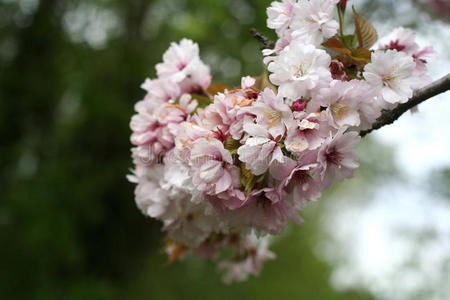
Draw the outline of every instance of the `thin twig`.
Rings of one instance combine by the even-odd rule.
[[[413,97],[407,102],[399,105],[392,110],[383,110],[382,114],[373,125],[371,129],[360,132],[361,137],[363,137],[369,133],[386,125],[392,124],[394,122],[403,114],[412,108],[425,101],[437,95],[450,90],[450,74],[447,75],[423,88],[415,91]],[[275,43],[263,34],[254,28],[253,27],[250,31],[253,37],[259,41],[261,49],[274,49]]]
[[[254,28],[251,28],[250,31],[251,35],[257,40],[259,41],[261,50],[268,49],[272,49],[275,47],[275,43],[263,34]]]
[[[408,102],[398,105],[395,109],[391,110],[384,110],[381,115],[377,120],[377,122],[373,124],[372,129],[367,130],[360,133],[361,137],[363,137],[374,130],[378,129],[386,125],[392,124],[394,122],[403,114],[412,108],[425,101],[437,95],[445,92],[450,90],[450,74],[447,75],[423,88],[415,91],[413,96]]]

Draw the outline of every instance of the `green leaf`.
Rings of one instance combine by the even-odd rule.
[[[346,47],[350,49],[354,49],[355,48],[358,41],[356,35],[352,34],[350,35],[343,35],[345,36],[341,37],[342,41],[345,45]]]
[[[377,32],[371,23],[365,20],[362,16],[357,13],[354,7],[353,8],[353,15],[355,23],[355,33],[357,37],[359,44],[359,48],[363,48],[370,49],[375,43],[378,39],[378,35]]]
[[[207,106],[212,103],[211,99],[208,96],[196,94],[192,94],[192,99],[196,99],[198,103],[198,108],[203,108]]]
[[[237,150],[241,145],[240,141],[238,140],[233,139],[230,135],[225,141],[224,146],[224,148],[231,152],[231,154],[236,154],[237,152]]]

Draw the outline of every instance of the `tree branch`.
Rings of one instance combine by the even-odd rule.
[[[361,137],[363,137],[369,133],[386,125],[392,124],[394,122],[402,115],[410,109],[435,96],[450,90],[450,74],[447,75],[423,88],[415,91],[413,97],[407,102],[399,105],[392,110],[383,110],[382,114],[373,125],[371,129],[360,132]],[[274,49],[275,43],[263,34],[254,28],[250,28],[250,33],[255,39],[259,41],[261,50],[268,49]]]
[[[272,49],[275,47],[275,43],[263,34],[254,28],[251,28],[250,31],[251,35],[257,40],[259,41],[261,50],[268,49]]]
[[[394,122],[403,114],[412,108],[425,101],[437,95],[445,92],[450,90],[450,74],[447,75],[423,88],[415,91],[413,96],[408,102],[398,105],[395,109],[391,110],[383,110],[382,114],[373,125],[371,129],[364,131],[360,132],[361,137],[363,137],[374,130],[378,129],[386,125],[392,124]]]

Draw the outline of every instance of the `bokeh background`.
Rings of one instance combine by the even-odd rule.
[[[203,59],[210,65],[216,82],[237,85],[241,75],[259,75],[263,69],[258,45],[247,32],[254,26],[274,38],[274,34],[265,28],[265,10],[270,0],[0,0],[0,299],[373,299],[450,299],[450,117],[450,98],[448,93],[425,103],[417,114],[404,116],[394,125],[387,127],[364,139],[359,148],[362,165],[355,179],[333,186],[319,202],[309,204],[302,214],[305,222],[301,227],[290,226],[281,236],[273,238],[272,248],[279,258],[267,263],[261,275],[246,282],[229,286],[223,284],[213,263],[188,257],[182,262],[167,266],[160,224],[140,214],[134,203],[133,186],[124,179],[130,166],[129,122],[135,104],[145,93],[138,88],[144,79],[155,75],[154,67],[171,41],[187,37],[199,42]],[[420,46],[433,45],[438,54],[430,63],[430,74],[435,79],[450,71],[450,12],[447,0],[389,1],[354,0],[349,2],[377,27],[381,36],[398,25],[415,28]]]

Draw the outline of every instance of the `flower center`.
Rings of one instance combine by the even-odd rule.
[[[392,75],[384,75],[382,78],[383,85],[389,87],[391,87],[392,81],[394,81],[396,78]]]
[[[349,110],[348,105],[337,104],[333,104],[331,108],[334,116],[338,119],[340,120],[341,119],[346,115]]]
[[[177,64],[177,68],[180,72],[181,71],[186,68],[187,64],[185,62],[181,62]]]
[[[342,156],[340,152],[339,152],[334,148],[327,153],[327,162],[331,164],[338,165],[340,165],[341,159],[342,161]]]
[[[405,49],[406,48],[405,46],[400,44],[399,41],[400,40],[394,40],[396,41],[391,41],[387,48],[390,49],[399,51],[399,52]]]
[[[296,68],[296,72],[294,73],[294,77],[296,78],[300,78],[304,76],[306,72],[305,68],[303,64],[301,64]]]
[[[269,126],[275,126],[278,124],[282,117],[282,115],[280,111],[269,111],[264,109],[263,112],[265,114],[269,121]]]

